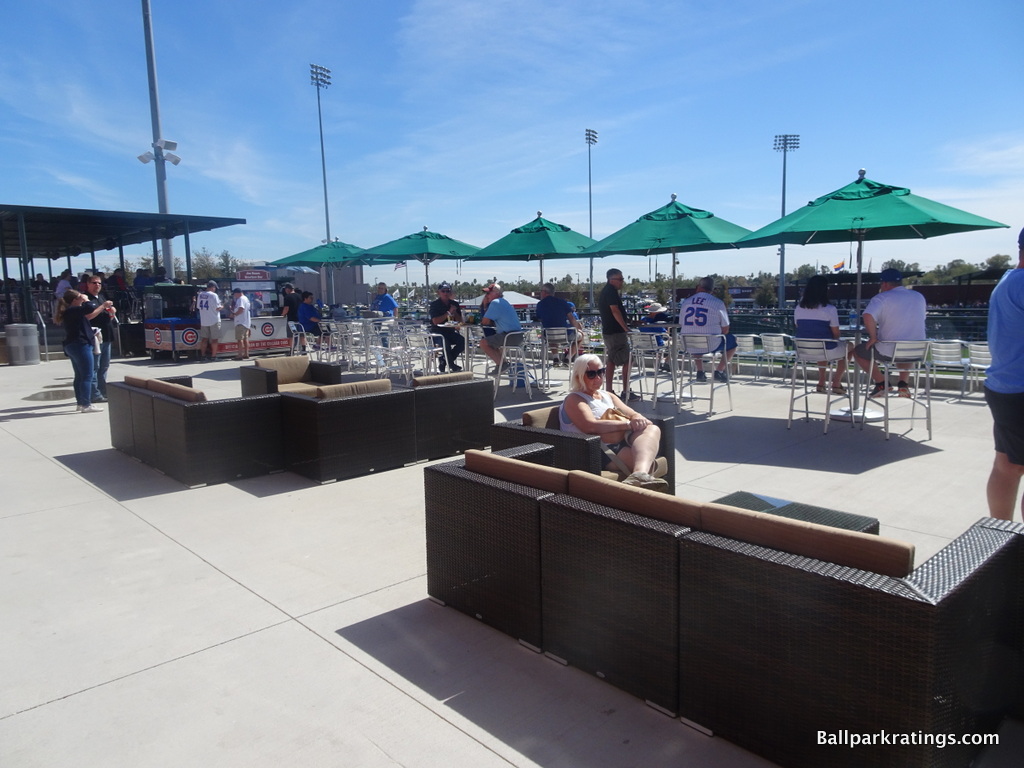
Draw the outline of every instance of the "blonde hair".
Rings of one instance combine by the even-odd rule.
[[[58,302],[54,318],[57,323],[62,323],[65,312],[72,304],[76,300],[83,295],[77,290],[68,288]]]
[[[577,357],[573,366],[570,379],[570,392],[576,392],[585,391],[585,372],[588,370],[590,363],[595,362],[601,365],[601,358],[593,354],[585,354]]]

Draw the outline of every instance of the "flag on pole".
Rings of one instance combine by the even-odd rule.
[[[833,268],[834,272],[838,272],[845,268],[845,259],[837,264],[835,264]]]
[[[395,264],[394,269],[395,270],[397,270],[406,266],[406,262],[399,262]]]

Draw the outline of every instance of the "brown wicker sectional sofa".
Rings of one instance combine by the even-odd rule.
[[[487,446],[494,414],[491,381],[473,379],[470,373],[415,379],[413,389],[393,388],[387,379],[328,384],[303,385],[301,390],[207,401],[203,393],[192,388],[192,378],[148,379],[127,376],[110,396],[111,445],[191,487],[227,481],[288,469],[321,483],[394,468],[417,461],[454,455],[464,450]],[[245,440],[224,442],[241,425],[248,427]]]
[[[785,766],[966,766],[981,747],[935,743],[935,736],[993,733],[1007,713],[1022,714],[1022,656],[1024,652],[1024,526],[983,518],[927,562],[913,569],[913,548],[894,540],[628,488],[589,473],[538,466],[553,459],[553,447],[538,444],[504,451],[505,457],[468,452],[465,459],[425,468],[428,594],[568,663],[594,673],[663,710]],[[840,734],[931,734],[932,743],[880,743],[851,749]]]
[[[283,439],[280,395],[207,400],[201,391],[193,389],[191,376],[153,379],[126,376],[124,381],[108,383],[109,417],[112,446],[191,487],[267,474],[284,469]],[[244,439],[228,441],[240,427],[248,427]]]

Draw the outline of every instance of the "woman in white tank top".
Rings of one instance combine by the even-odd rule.
[[[632,409],[613,393],[603,390],[605,370],[599,357],[589,354],[579,356],[574,363],[569,392],[559,409],[559,424],[562,431],[575,432],[599,436],[632,471],[623,483],[661,491],[671,492],[665,480],[653,477],[650,473],[654,466],[661,438],[660,428]],[[600,419],[609,408],[616,408],[629,418],[629,422]]]

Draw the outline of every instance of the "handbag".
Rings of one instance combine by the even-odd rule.
[[[601,446],[602,450],[617,468],[626,476],[631,475],[631,470],[625,463],[608,445],[602,441]],[[622,422],[628,423],[631,419],[616,407],[609,407],[601,416],[599,420]],[[627,435],[631,430],[628,428],[623,429],[621,435],[615,442],[618,443],[625,439]]]

